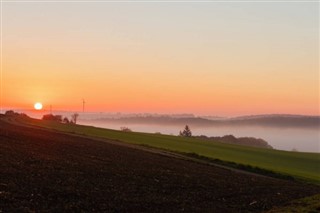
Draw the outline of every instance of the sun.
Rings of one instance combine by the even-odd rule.
[[[38,102],[34,104],[34,109],[37,110],[41,110],[43,107],[42,103]]]

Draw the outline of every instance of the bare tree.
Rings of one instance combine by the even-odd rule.
[[[77,113],[75,113],[71,115],[71,121],[70,122],[74,124],[78,123],[77,122],[77,118],[78,120],[79,114]]]

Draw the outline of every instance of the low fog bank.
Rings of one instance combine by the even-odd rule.
[[[102,122],[115,123],[124,124],[122,123],[131,124],[143,124],[166,125],[182,125],[186,124],[198,126],[232,126],[230,125],[239,126],[257,126],[270,127],[307,128],[316,128],[320,129],[320,116],[309,116],[287,115],[272,115],[250,116],[230,118],[208,117],[201,117],[191,116],[187,114],[182,116],[175,115],[139,115],[121,116],[119,115],[106,117],[90,118],[86,115],[82,116],[81,120],[86,120],[94,122]]]
[[[225,118],[213,116],[208,116],[198,117],[191,114],[162,115],[160,114],[133,114],[111,113],[92,113],[87,112],[83,113],[79,113],[78,123],[80,124],[112,129],[120,130],[120,127],[127,127],[136,132],[159,133],[173,135],[178,135],[185,125],[189,125],[194,136],[204,135],[208,137],[222,137],[226,135],[232,135],[236,137],[249,137],[260,138],[264,140],[274,148],[281,150],[305,152],[316,152],[320,153],[320,116],[286,115],[263,115],[247,116],[232,118]],[[20,113],[25,113],[31,117],[41,119],[44,114],[50,113],[46,111],[38,111],[14,110]],[[53,114],[69,118],[76,112],[64,111],[54,111]]]
[[[117,119],[114,123],[113,120],[86,120],[80,119],[79,124],[94,126],[118,130],[122,127],[127,127],[135,132],[158,133],[172,135],[179,135],[179,133],[184,127],[187,124],[190,128],[194,136],[199,136],[204,135],[208,137],[222,137],[226,135],[232,135],[238,138],[241,137],[248,137],[261,138],[270,144],[274,149],[290,151],[309,152],[320,152],[320,128],[316,127],[303,127],[299,128],[298,126],[291,127],[285,126],[279,126],[247,125],[198,125],[195,123],[155,123],[141,123],[128,122],[128,120]]]

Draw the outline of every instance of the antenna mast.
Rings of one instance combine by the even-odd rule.
[[[84,99],[82,99],[83,105],[83,112],[84,114],[85,107],[85,103],[86,103]]]

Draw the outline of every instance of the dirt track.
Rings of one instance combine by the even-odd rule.
[[[77,211],[130,212],[170,212],[174,211],[223,212],[259,212],[269,209],[273,206],[283,205],[290,200],[320,193],[319,187],[292,182],[239,173],[225,169],[148,152],[134,148],[127,147],[44,130],[17,126],[0,121],[0,212],[31,211],[41,212],[46,211],[63,212]]]

